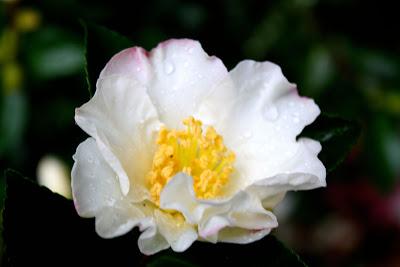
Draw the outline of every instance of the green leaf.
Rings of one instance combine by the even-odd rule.
[[[174,253],[172,252],[168,252],[166,253],[162,252],[161,255],[156,255],[152,257],[149,261],[147,265],[149,267],[169,267],[167,266],[176,267],[193,267],[202,266],[200,265],[194,264],[189,261],[191,260],[185,260],[180,258],[183,258],[179,255],[168,255]]]
[[[305,128],[300,136],[305,137],[309,137],[320,142],[322,146],[322,150],[319,156],[320,159],[324,164],[328,172],[333,171],[346,157],[349,152],[360,136],[361,129],[358,123],[354,121],[351,121],[330,115],[323,114],[317,118],[315,122]]]
[[[335,70],[332,56],[329,50],[323,46],[316,46],[315,48],[311,49],[307,57],[305,65],[303,77],[302,94],[306,95],[313,98],[318,98],[326,90],[327,86],[331,81],[334,75]]]
[[[26,53],[27,61],[27,65],[30,73],[32,73],[32,78],[45,80],[52,79],[73,75],[82,71],[83,61],[83,46],[78,36],[60,27],[51,26],[42,28],[36,33],[28,38],[23,47],[24,51],[30,51]]]
[[[155,267],[160,266],[180,266],[184,267],[201,266],[257,266],[280,267],[284,266],[297,267],[303,267],[308,266],[294,252],[286,247],[273,235],[268,235],[259,241],[243,245],[223,243],[219,243],[215,245],[203,242],[196,242],[186,251],[182,253],[176,253],[170,250],[162,252],[151,257],[147,266]]]
[[[4,157],[14,162],[17,162],[19,157],[20,157],[21,145],[23,139],[26,126],[27,117],[28,103],[27,97],[25,93],[19,90],[16,90],[10,94],[5,95],[0,101],[0,158]]]
[[[400,172],[400,167],[398,163],[400,158],[400,137],[398,133],[398,129],[392,121],[387,117],[378,113],[371,117],[368,122],[367,129],[365,137],[365,141],[368,145],[368,149],[369,153],[367,154],[365,159],[368,164],[367,169],[368,173],[372,174],[370,178],[375,185],[383,192],[387,193],[396,188],[395,186],[398,181],[398,179]]]
[[[107,263],[112,263],[112,266],[243,266],[266,266],[273,267],[292,266],[306,266],[293,251],[287,248],[272,235],[266,237],[259,241],[247,245],[229,244],[223,243],[213,244],[202,242],[196,242],[186,251],[182,253],[176,253],[171,250],[164,251],[149,257],[141,254],[137,247],[138,230],[135,230],[121,237],[110,239],[103,239],[97,236],[93,219],[82,219],[77,215],[72,202],[25,178],[16,172],[8,170],[6,174],[7,184],[7,195],[3,214],[4,226],[4,233],[8,263],[14,266],[20,266],[65,265],[75,266],[87,263],[91,266],[101,266]]]
[[[99,26],[89,22],[81,21],[82,26],[84,27],[85,35],[85,56],[86,60],[85,69],[88,88],[90,95],[92,96],[96,88],[96,81],[101,71],[109,60],[117,53],[126,48],[133,46],[133,42],[127,38],[104,27]]]
[[[127,235],[113,239],[102,239],[95,232],[94,219],[84,219],[78,216],[74,207],[73,202],[40,186],[16,172],[9,170],[5,174],[7,184],[5,206],[3,213],[4,238],[6,246],[6,256],[8,263],[12,266],[76,266],[86,263],[92,266],[101,266],[105,263],[110,262],[115,263],[110,266],[135,266],[135,263],[140,261],[142,255],[137,251],[135,241],[138,234],[134,231]]]

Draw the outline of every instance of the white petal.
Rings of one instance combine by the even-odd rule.
[[[277,222],[275,216],[270,212],[263,208],[259,199],[242,190],[231,198],[226,199],[200,200],[195,197],[193,190],[193,182],[191,177],[183,173],[179,173],[170,180],[161,193],[160,200],[160,207],[164,209],[172,209],[181,212],[189,223],[198,224],[199,236],[204,239],[213,242],[213,237],[222,229],[226,227],[235,227],[247,229],[270,229],[277,226]]]
[[[168,127],[175,128],[179,128],[183,119],[194,114],[199,103],[215,89],[222,80],[226,77],[228,73],[221,60],[215,57],[209,57],[202,48],[199,42],[187,39],[183,39],[177,40],[174,39],[161,43],[150,52],[149,60],[153,69],[153,75],[148,88],[149,95],[157,108],[160,116],[160,120],[165,123]]]
[[[212,92],[202,99],[198,106],[193,115],[197,119],[202,121],[203,125],[207,126],[213,126],[220,134],[223,130],[223,127],[227,118],[230,116],[236,95],[234,87],[235,86],[229,75],[222,81],[222,82],[218,84]]]
[[[264,190],[267,188],[263,187],[265,188],[260,188],[260,190],[255,194],[259,193],[259,197],[262,201],[262,206],[266,209],[271,210],[279,203],[283,200],[286,194],[286,191],[284,191],[280,193],[271,194],[271,195],[264,194]]]
[[[228,115],[224,120],[225,125],[221,131],[227,146],[235,151],[237,157],[235,167],[244,182],[244,186],[249,185],[261,179],[274,176],[281,173],[295,173],[300,169],[309,171],[321,181],[320,185],[324,184],[325,174],[325,169],[317,157],[317,148],[314,141],[314,152],[304,153],[306,143],[300,141],[296,141],[296,137],[306,125],[314,121],[320,112],[318,107],[313,100],[301,97],[297,93],[295,85],[289,83],[277,65],[269,62],[260,63],[246,60],[238,64],[230,73],[236,92],[232,105],[226,105],[231,108]],[[317,166],[318,170],[306,166],[307,164],[311,166]],[[309,158],[299,158],[301,154]]]
[[[187,249],[196,240],[198,236],[194,227],[186,222],[183,218],[175,217],[172,215],[156,209],[154,214],[158,229],[170,245],[173,250],[177,252],[181,252]]]
[[[273,176],[258,180],[248,187],[246,191],[250,192],[258,196],[259,198],[264,200],[263,202],[264,207],[273,208],[281,199],[286,191],[293,190],[307,190],[316,188],[326,186],[325,176],[326,176],[325,168],[319,160],[315,160],[316,156],[321,148],[320,144],[317,142],[307,138],[301,138],[297,141],[299,147],[297,153],[284,164],[282,168],[289,170]]]
[[[214,235],[224,228],[240,228],[250,230],[272,229],[278,226],[276,218],[272,212],[268,211],[263,208],[259,199],[243,191],[239,191],[235,196],[224,203],[214,203],[205,211],[200,223],[199,224],[199,235],[204,238]],[[215,218],[216,216],[220,218],[216,223]],[[225,222],[221,224],[223,218]],[[218,234],[218,240],[220,240],[220,236]],[[225,224],[227,224],[223,227],[220,227]]]
[[[129,199],[123,196],[121,192],[118,180],[115,173],[101,155],[94,138],[89,138],[78,146],[76,153],[73,157],[75,161],[72,171],[72,188],[74,201],[76,209],[79,215],[83,217],[96,217],[96,231],[102,238],[112,238],[127,233],[135,226],[142,223],[148,216],[139,205],[130,204]]]
[[[140,47],[133,47],[124,50],[113,56],[102,71],[100,75],[100,79],[108,78],[106,77],[111,76],[125,76],[130,77],[140,82],[141,84],[146,85],[151,78],[152,74],[151,68],[148,59],[148,52]]]
[[[219,235],[222,230],[227,227],[229,227],[230,223],[228,219],[224,217],[218,216],[214,216],[209,219],[207,223],[208,227],[205,228],[209,230],[204,230],[204,226],[203,228],[203,232],[200,236],[200,238],[206,241],[213,243],[217,243],[219,240]]]
[[[149,94],[157,109],[161,119],[168,127],[175,128],[180,127],[181,123],[184,118],[195,114],[195,111],[200,103],[211,94],[215,94],[220,95],[221,90],[216,90],[216,88],[220,89],[219,83],[225,79],[228,73],[221,60],[213,56],[209,57],[202,48],[199,42],[187,39],[172,39],[161,43],[149,53],[142,48],[136,47],[123,50],[111,59],[101,73],[100,78],[112,76],[126,76],[134,78],[147,88]]]
[[[98,235],[104,238],[111,238],[119,236],[125,234],[130,231],[133,227],[137,226],[140,222],[146,218],[144,214],[139,208],[124,202],[125,201],[121,201],[110,207],[105,207],[100,211],[96,217],[96,231]]]
[[[138,242],[139,248],[141,252],[147,255],[150,255],[167,248],[171,246],[172,249],[177,252],[181,252],[187,249],[198,237],[196,231],[193,226],[189,224],[182,218],[160,210],[156,208],[152,211],[153,216],[152,220],[144,223],[140,228],[141,231],[145,230],[140,236]]]
[[[142,234],[139,236],[138,243],[139,250],[144,254],[147,255],[151,255],[156,253],[162,250],[169,248],[170,246],[166,240],[159,232],[155,223],[154,218],[153,219],[148,221],[143,224],[140,228],[141,231],[144,230]]]
[[[93,217],[104,207],[113,206],[122,196],[119,186],[118,181],[115,177],[115,173],[109,166],[100,153],[95,141],[93,138],[88,138],[78,146],[76,153],[73,157],[75,162],[72,169],[72,183],[71,181],[74,202],[78,214],[83,217]]]
[[[221,231],[220,232],[218,238],[220,242],[232,243],[243,244],[247,244],[261,239],[265,236],[269,234],[271,230],[272,229],[268,228],[260,230],[250,230],[241,228],[237,228],[235,227],[233,228],[226,228]]]
[[[157,113],[146,93],[146,89],[135,80],[125,76],[119,76],[111,75],[104,78],[99,79],[97,83],[97,91],[91,100],[76,110],[75,119],[78,125],[90,135],[95,138],[101,153],[106,160],[117,174],[119,179],[122,192],[125,196],[129,190],[133,190],[132,197],[134,201],[140,201],[145,198],[144,178],[146,173],[150,167],[154,149],[154,139],[157,133],[159,125]]]
[[[160,208],[168,210],[177,210],[181,212],[184,216],[187,221],[192,224],[197,224],[200,220],[207,205],[199,202],[196,198],[193,189],[193,178],[184,173],[178,173],[172,178],[170,180],[163,189],[160,195]],[[175,193],[179,191],[179,194]]]

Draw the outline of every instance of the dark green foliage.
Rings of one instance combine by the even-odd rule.
[[[328,172],[334,170],[345,158],[354,144],[355,144],[359,137],[361,129],[359,124],[356,122],[343,119],[338,117],[326,115],[323,114],[318,117],[315,122],[305,128],[300,136],[309,137],[319,141],[322,146],[322,150],[319,156],[320,159],[324,164]]]
[[[197,242],[184,253],[176,253],[170,250],[165,251],[150,257],[142,255],[137,248],[138,231],[136,229],[124,236],[112,239],[102,239],[95,233],[94,220],[80,218],[74,209],[73,202],[36,184],[14,171],[8,170],[6,174],[7,184],[7,194],[5,208],[3,212],[4,226],[4,237],[6,244],[6,263],[12,266],[55,266],[64,265],[75,266],[85,264],[92,266],[102,266],[108,262],[113,266],[251,266],[267,266],[271,267],[286,266],[295,267],[305,265],[294,252],[287,248],[273,236],[268,236],[260,241],[248,245],[226,244],[220,244],[214,245],[209,243]]]
[[[85,53],[86,58],[85,69],[88,89],[91,97],[96,89],[96,81],[102,69],[111,58],[113,56],[117,53],[126,48],[133,46],[133,42],[121,35],[108,29],[94,24],[81,21],[81,23],[85,31],[85,44],[86,48]]]

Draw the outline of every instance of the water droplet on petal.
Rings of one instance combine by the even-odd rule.
[[[115,200],[112,198],[108,196],[108,198],[107,196],[105,200],[108,205],[111,206],[115,203]]]
[[[293,122],[295,123],[299,123],[300,122],[299,113],[297,112],[295,112],[292,117],[293,117]]]
[[[249,131],[244,132],[242,135],[239,136],[239,140],[244,141],[242,140],[250,139],[252,137],[252,133]]]
[[[263,114],[265,118],[266,119],[272,121],[276,120],[278,117],[278,111],[276,107],[271,105],[266,105],[263,110]]]
[[[243,137],[248,139],[252,137],[252,132],[248,131],[246,131],[243,136]]]
[[[89,191],[95,192],[96,191],[96,187],[91,183],[89,185]]]
[[[174,70],[174,68],[173,64],[169,63],[170,62],[166,62],[164,66],[164,70],[167,75],[171,74]]]

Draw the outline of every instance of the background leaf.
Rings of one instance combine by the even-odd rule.
[[[371,179],[371,182],[377,186],[382,192],[389,192],[396,184],[399,178],[396,174],[400,172],[400,167],[399,163],[400,159],[400,135],[396,132],[395,128],[388,119],[381,115],[382,116],[375,116],[370,122],[368,126],[368,131],[365,137],[366,141],[369,145],[369,149],[371,152],[366,160],[370,166],[376,166],[370,172],[376,176],[379,175],[380,179]]]
[[[259,241],[246,245],[228,244],[220,243],[216,245],[200,242],[195,242],[192,247],[183,253],[178,253],[168,250],[149,257],[142,255],[137,248],[138,231],[135,230],[124,236],[112,239],[102,239],[95,233],[94,220],[81,218],[77,215],[72,202],[57,194],[53,193],[46,188],[41,187],[14,171],[8,170],[6,174],[7,184],[7,197],[3,214],[4,224],[4,235],[7,246],[6,254],[8,263],[14,266],[34,266],[66,264],[73,266],[87,262],[91,266],[102,265],[108,261],[114,266],[212,266],[216,265],[223,266],[267,266],[271,267],[292,266],[306,266],[293,251],[287,248],[274,237],[270,235]]]
[[[100,238],[95,232],[94,220],[80,218],[77,214],[72,202],[57,194],[53,193],[45,187],[41,187],[14,171],[7,170],[6,174],[7,184],[5,207],[3,213],[4,237],[6,245],[6,262],[12,266],[52,266],[65,265],[74,266],[86,263],[93,265],[102,264],[112,261],[114,266],[134,266],[141,256],[137,251],[134,237],[135,231],[123,237],[108,240]]]
[[[328,172],[333,171],[345,158],[360,136],[361,128],[357,122],[347,120],[334,116],[322,114],[310,125],[305,128],[300,136],[309,137],[320,142],[322,146],[322,150],[319,156],[320,159],[324,164]]]
[[[127,38],[104,27],[99,26],[89,22],[81,21],[85,31],[85,44],[86,48],[85,52],[86,60],[85,69],[87,77],[87,83],[90,95],[93,95],[96,88],[96,81],[102,69],[111,58],[113,56],[117,53],[126,48],[133,46],[133,42]]]
[[[28,40],[29,44],[29,51],[26,55],[30,75],[36,80],[46,80],[46,81],[64,77],[71,77],[72,75],[80,73],[83,69],[83,46],[79,36],[77,36],[60,27],[56,27],[45,27],[38,30],[36,34],[29,36]]]
[[[15,161],[16,161],[22,157],[19,152],[21,148],[21,144],[24,136],[25,128],[25,123],[27,119],[27,114],[26,112],[28,104],[27,102],[26,95],[22,92],[16,90],[11,93],[6,95],[3,99],[0,99],[1,103],[0,104],[0,159],[3,155],[7,155]]]
[[[258,266],[279,267],[283,266],[300,267],[308,266],[295,253],[286,247],[273,235],[269,235],[259,241],[244,245],[221,243],[214,245],[202,242],[195,242],[190,249],[183,253],[175,253],[170,250],[162,252],[150,258],[148,266]]]

